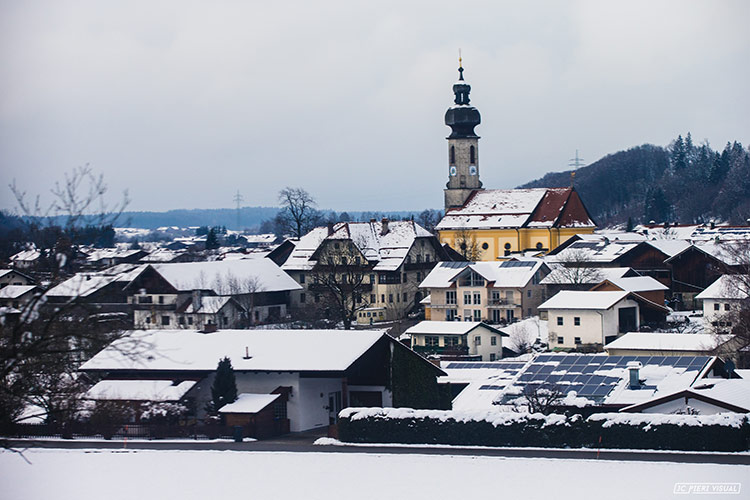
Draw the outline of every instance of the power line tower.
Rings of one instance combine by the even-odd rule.
[[[570,167],[574,167],[574,169],[577,169],[584,165],[584,159],[579,157],[579,153],[578,149],[576,149],[575,158],[570,159],[568,165]]]
[[[233,200],[236,204],[237,216],[237,230],[241,230],[240,219],[240,213],[241,203],[244,199],[243,197],[238,190],[236,194],[234,195]]]

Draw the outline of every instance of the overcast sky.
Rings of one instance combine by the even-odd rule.
[[[480,174],[486,188],[510,188],[553,171],[566,170],[577,148],[588,164],[607,154],[645,143],[661,145],[690,130],[696,143],[707,139],[715,149],[732,139],[750,144],[750,1],[721,1],[443,2],[249,1],[0,1],[0,169],[0,209],[16,206],[6,184],[12,180],[30,193],[43,193],[69,169],[88,163],[104,175],[113,193],[130,190],[132,210],[229,207],[238,188],[248,205],[276,206],[276,193],[285,186],[300,186],[312,193],[321,207],[337,210],[411,210],[442,207],[447,168],[445,111],[452,103],[458,48],[463,51],[466,80],[472,85],[472,103],[481,111]]]

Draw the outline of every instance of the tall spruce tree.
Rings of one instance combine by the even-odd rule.
[[[229,358],[225,357],[218,362],[216,373],[211,389],[212,398],[211,407],[212,412],[216,412],[225,405],[236,401],[237,397],[237,389],[234,371]]]

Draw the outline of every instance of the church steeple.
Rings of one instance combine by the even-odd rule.
[[[445,191],[445,209],[460,207],[474,190],[483,188],[479,176],[478,147],[478,137],[473,129],[482,122],[478,109],[470,105],[469,95],[472,87],[464,80],[462,60],[459,55],[459,80],[453,85],[454,99],[454,105],[447,110],[445,116],[445,124],[451,128],[451,133],[447,138],[449,142],[449,179]]]

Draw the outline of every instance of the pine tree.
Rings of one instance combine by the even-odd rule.
[[[206,238],[206,249],[209,250],[219,248],[219,242],[214,228],[211,228],[208,232]]]
[[[216,412],[225,405],[236,401],[237,397],[237,389],[235,376],[231,361],[228,357],[225,357],[218,362],[215,378],[211,388],[212,400],[210,404],[210,411]]]

